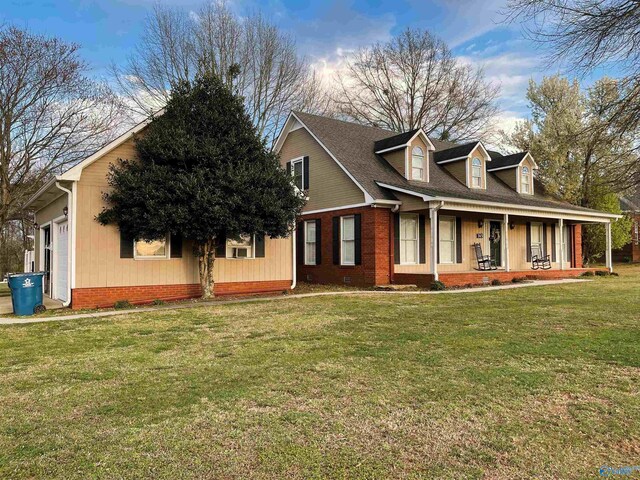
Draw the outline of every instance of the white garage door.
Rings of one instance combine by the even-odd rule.
[[[68,221],[55,224],[55,238],[54,253],[55,257],[54,261],[55,267],[54,277],[55,281],[55,298],[66,302],[68,294]]]

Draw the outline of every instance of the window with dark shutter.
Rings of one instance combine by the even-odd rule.
[[[394,264],[400,264],[400,214],[394,214],[394,254]]]
[[[303,190],[308,190],[309,188],[309,174],[310,170],[309,165],[309,157],[304,155],[303,160]]]
[[[322,244],[321,239],[322,241],[321,228],[321,220],[317,218],[315,227],[316,239],[316,265],[321,265],[322,259],[322,254],[321,256],[322,248]]]
[[[122,232],[120,232],[120,258],[134,258],[134,238],[130,236],[126,235]]]
[[[529,262],[531,261],[531,222],[527,222],[526,225],[526,261]]]
[[[259,235],[255,235],[255,252],[254,257],[257,258],[264,258],[265,256],[265,237],[264,233]]]
[[[171,234],[170,239],[170,258],[182,258],[183,243],[182,239],[182,235],[178,233],[179,234]]]
[[[296,260],[297,264],[302,265],[304,264],[305,244],[305,222],[301,221],[297,223],[296,236]]]
[[[425,232],[426,222],[425,215],[421,214],[419,216],[419,264],[426,264],[426,236]]]
[[[340,265],[340,216],[332,217],[332,237],[333,243],[332,247],[333,265]]]
[[[456,263],[462,263],[463,259],[462,258],[462,224],[461,217],[456,217]]]
[[[556,226],[552,224],[551,229],[551,243],[552,247],[551,258],[552,262],[556,262],[556,233]]]
[[[355,252],[354,260],[355,265],[360,265],[361,263],[362,240],[361,229],[361,214],[355,214],[354,216]]]

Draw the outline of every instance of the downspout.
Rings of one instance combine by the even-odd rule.
[[[64,308],[70,306],[71,302],[71,297],[72,285],[71,280],[73,276],[73,267],[72,256],[74,251],[73,246],[75,238],[74,232],[75,222],[74,214],[75,212],[75,208],[74,195],[72,191],[64,187],[57,181],[55,182],[56,187],[66,193],[68,198],[67,209],[68,207],[68,219],[70,235],[67,246],[68,250],[67,261],[67,301],[63,303]]]
[[[292,283],[290,289],[293,290],[295,289],[297,281],[297,269],[296,260],[297,228],[297,223],[293,230],[292,237],[292,243],[293,241],[292,248]]]

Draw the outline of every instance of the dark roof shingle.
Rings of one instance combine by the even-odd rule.
[[[442,150],[436,151],[434,157],[436,163],[441,163],[446,161],[460,158],[469,155],[479,142],[473,142],[467,143]]]
[[[446,197],[503,203],[527,206],[566,209],[587,212],[595,212],[593,210],[573,205],[555,198],[545,193],[541,184],[536,181],[534,195],[519,194],[493,174],[487,174],[487,190],[470,189],[450,174],[446,168],[437,164],[434,157],[442,150],[453,150],[451,142],[441,141],[429,138],[436,148],[435,155],[429,155],[429,183],[408,180],[394,169],[382,156],[374,153],[374,143],[387,138],[397,136],[396,132],[375,127],[371,127],[296,111],[295,114],[368,193],[375,199],[396,199],[392,190],[380,185],[384,184],[435,197]],[[478,142],[463,145],[461,151],[470,151]]]
[[[492,171],[500,169],[507,168],[517,167],[528,152],[520,152],[515,154],[505,156],[501,156],[496,158],[492,157],[492,162],[487,164],[487,171]]]
[[[410,131],[399,134],[379,140],[374,143],[374,152],[390,149],[395,147],[399,147],[404,145],[417,133],[419,129],[415,129]]]

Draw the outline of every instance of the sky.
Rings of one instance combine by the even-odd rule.
[[[510,130],[516,120],[526,117],[528,112],[526,91],[530,78],[539,81],[545,75],[557,73],[557,68],[546,64],[538,46],[524,36],[520,26],[506,24],[501,13],[507,0],[357,0],[350,1],[274,0],[229,0],[229,6],[239,15],[260,11],[295,38],[301,54],[307,56],[315,68],[328,78],[342,65],[345,57],[352,50],[377,42],[384,42],[408,27],[428,29],[445,41],[460,60],[483,67],[489,81],[501,86],[499,126]],[[80,45],[82,57],[87,61],[96,77],[108,78],[110,64],[123,64],[132,52],[143,31],[144,20],[157,0],[3,0],[0,4],[0,21],[14,24],[41,34],[55,36]],[[161,3],[196,11],[204,0],[165,0]],[[581,79],[586,85],[594,79]]]

